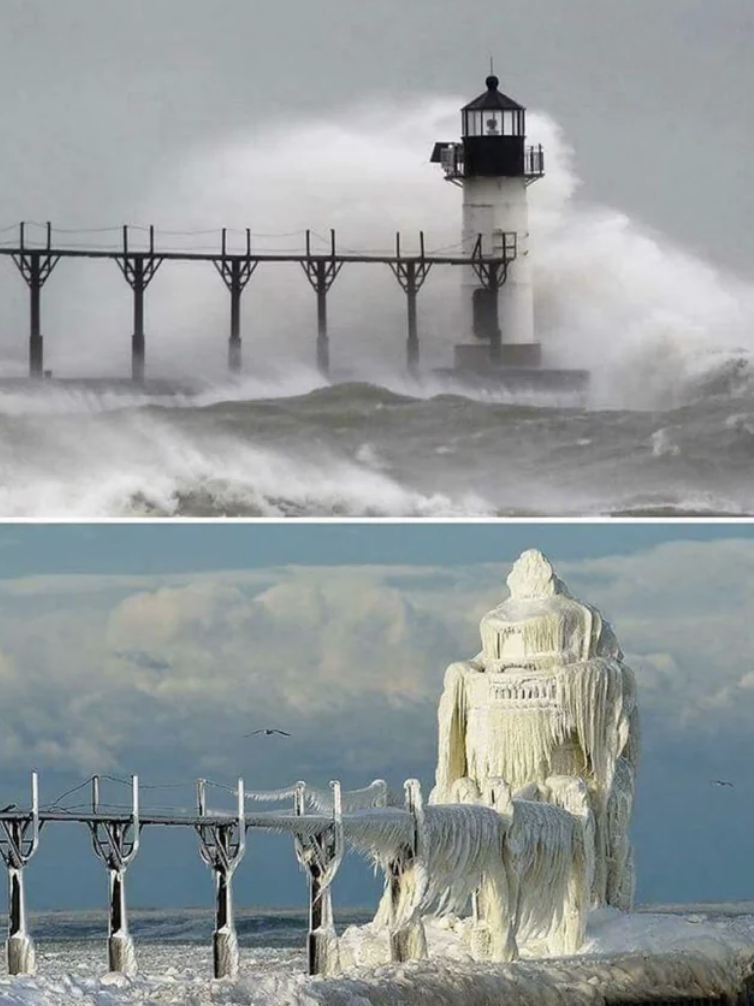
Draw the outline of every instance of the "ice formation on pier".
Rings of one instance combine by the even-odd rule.
[[[511,597],[481,619],[482,650],[475,659],[449,666],[439,709],[439,748],[435,787],[426,806],[418,779],[408,779],[401,798],[380,778],[362,788],[343,792],[337,780],[324,790],[299,782],[283,789],[248,791],[239,778],[234,811],[207,808],[204,779],[198,788],[198,820],[166,822],[190,824],[200,835],[202,860],[215,871],[214,975],[230,979],[237,975],[239,952],[233,920],[231,881],[244,852],[247,829],[262,829],[292,835],[297,859],[307,877],[309,904],[307,963],[310,974],[335,976],[352,963],[393,963],[430,958],[439,933],[453,931],[467,961],[510,962],[521,955],[573,955],[584,946],[589,907],[630,908],[633,892],[633,856],[628,840],[638,748],[638,722],[634,680],[611,629],[596,609],[573,598],[540,551],[524,552],[507,578]],[[97,818],[94,846],[109,868],[111,883],[110,968],[132,976],[137,968],[125,915],[125,868],[138,847],[138,779],[133,777],[132,838],[123,831],[121,819]],[[373,923],[343,942],[336,933],[331,891],[348,846],[370,860],[385,876],[385,889]],[[18,974],[33,971],[33,947],[24,923],[22,869],[36,847],[40,820],[34,775],[32,809],[13,825],[34,829],[30,845],[3,852],[12,880],[15,874],[18,906],[8,944],[8,962]],[[293,800],[291,810],[249,810],[246,802],[275,804]],[[9,843],[14,832],[7,821],[2,823]]]
[[[634,680],[611,629],[596,609],[573,598],[540,551],[527,551],[517,560],[509,577],[510,598],[481,619],[482,652],[473,660],[450,665],[439,709],[439,749],[436,784],[427,807],[416,779],[406,782],[404,806],[381,781],[342,795],[344,839],[384,871],[385,891],[367,941],[374,938],[374,963],[384,951],[393,962],[421,958],[428,955],[425,914],[463,916],[473,906],[466,933],[470,954],[477,960],[511,961],[519,957],[519,946],[550,955],[577,953],[584,941],[588,909],[606,905],[628,910],[633,899],[633,858],[627,835],[631,815],[638,744],[638,722]],[[316,815],[332,810],[331,793],[308,789],[306,799]]]
[[[459,792],[487,803],[489,792],[501,779],[514,795],[512,825],[525,856],[532,856],[537,843],[549,840],[552,856],[565,855],[565,836],[556,849],[543,805],[557,806],[580,821],[585,836],[584,865],[589,884],[589,900],[592,905],[606,904],[626,909],[631,906],[634,887],[633,854],[626,835],[632,808],[638,745],[638,718],[633,674],[625,664],[614,631],[595,608],[574,598],[541,552],[531,549],[518,558],[507,580],[511,597],[484,616],[481,622],[482,651],[472,660],[452,664],[447,671],[439,711],[439,747],[436,785],[429,802],[441,805],[458,799]],[[547,881],[532,876],[522,881],[524,904],[536,905],[536,887],[545,888]],[[524,910],[524,928],[543,929],[535,908]],[[522,877],[534,866],[528,861]],[[571,877],[574,892],[580,882]]]

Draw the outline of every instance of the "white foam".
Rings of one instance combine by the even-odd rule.
[[[348,459],[310,444],[289,452],[256,446],[231,435],[183,431],[158,417],[131,413],[115,417],[117,421],[80,424],[62,419],[45,427],[43,445],[25,455],[7,440],[0,448],[0,515],[30,517],[55,515],[61,517],[136,516],[146,514],[170,516],[185,511],[187,498],[191,498],[193,511],[206,509],[215,514],[251,513],[271,517],[301,514],[452,516],[493,514],[493,505],[471,492],[454,497],[446,494],[413,492],[385,473],[375,469],[370,458]]]

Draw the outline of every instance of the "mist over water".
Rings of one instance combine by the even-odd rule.
[[[344,266],[328,297],[332,385],[315,371],[315,298],[299,265],[261,264],[250,281],[242,302],[244,375],[233,381],[226,374],[229,297],[211,264],[164,262],[147,293],[147,374],[171,380],[170,387],[0,386],[0,514],[41,516],[170,515],[491,515],[508,513],[747,512],[753,509],[750,470],[754,449],[753,331],[754,285],[716,269],[614,210],[585,204],[579,197],[576,158],[556,124],[545,115],[529,115],[529,139],[546,147],[547,176],[529,189],[537,323],[547,365],[590,369],[592,377],[588,403],[469,390],[432,373],[451,362],[453,344],[469,337],[462,331],[459,270],[434,267],[418,300],[423,377],[417,384],[405,375],[405,298],[388,266]],[[201,149],[150,184],[138,216],[158,229],[158,247],[217,249],[222,226],[228,226],[230,248],[243,248],[248,224],[256,251],[302,251],[307,227],[318,250],[334,227],[340,250],[390,251],[400,230],[405,252],[418,249],[418,232],[424,230],[427,251],[460,251],[460,194],[427,159],[434,141],[458,136],[460,99],[395,107],[361,104],[334,121],[283,121],[230,138],[212,150]],[[113,263],[61,262],[42,296],[46,365],[58,376],[129,374],[131,293]],[[7,372],[22,372],[25,341],[8,333],[26,330],[25,306],[11,298],[2,312]],[[117,233],[96,239],[116,243]]]

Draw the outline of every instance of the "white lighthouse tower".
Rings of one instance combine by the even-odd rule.
[[[463,188],[463,253],[475,256],[475,266],[466,268],[463,288],[466,328],[476,341],[455,346],[455,370],[485,374],[505,368],[532,370],[541,366],[541,348],[534,335],[532,275],[529,257],[528,186],[544,174],[543,148],[526,146],[526,109],[499,90],[499,79],[492,74],[486,80],[486,91],[462,109],[462,141],[435,144],[431,160],[442,165],[447,179]]]

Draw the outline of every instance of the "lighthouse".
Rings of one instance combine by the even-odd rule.
[[[441,165],[447,180],[463,188],[463,253],[472,257],[473,266],[463,267],[464,337],[474,339],[455,346],[455,371],[482,374],[510,369],[531,371],[541,366],[541,347],[534,334],[532,272],[529,256],[528,186],[544,176],[544,154],[541,146],[526,145],[526,109],[499,90],[499,78],[491,74],[486,81],[486,90],[462,109],[462,141],[435,144],[430,160]]]

